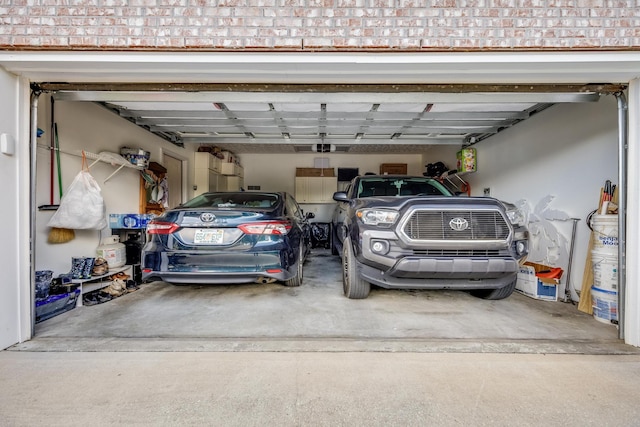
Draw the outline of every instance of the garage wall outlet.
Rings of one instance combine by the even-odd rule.
[[[490,196],[490,188],[484,188],[484,195],[486,196]]]
[[[4,133],[0,135],[0,152],[6,155],[12,156],[14,154],[15,150],[15,143],[13,137],[8,134]]]

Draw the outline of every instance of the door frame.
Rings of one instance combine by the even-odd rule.
[[[160,148],[160,161],[164,163],[164,158],[165,154],[169,156],[177,159],[182,162],[182,175],[181,179],[182,193],[182,198],[181,203],[185,202],[191,198],[188,191],[188,180],[189,172],[188,163],[188,158],[173,151],[162,148]]]

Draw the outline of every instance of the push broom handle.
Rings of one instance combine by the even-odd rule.
[[[61,169],[60,158],[60,151],[58,135],[57,124],[54,123],[54,131],[56,147],[57,170],[58,179],[59,195],[59,196],[61,200],[63,194],[62,183]]]

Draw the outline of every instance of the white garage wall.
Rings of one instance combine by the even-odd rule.
[[[157,137],[95,104],[79,102],[67,102],[55,101],[55,120],[58,126],[64,192],[81,169],[81,150],[97,153],[101,151],[109,151],[118,153],[121,146],[144,149],[151,152],[151,161],[160,161],[162,149],[192,159],[195,147],[180,148]],[[46,225],[54,211],[38,211],[36,219],[36,270],[50,269],[54,271],[56,275],[70,271],[71,256],[92,256],[100,242],[101,238],[112,233],[108,228],[101,231],[89,230],[76,230],[76,238],[70,242],[62,244],[47,244],[47,237],[50,229]],[[108,213],[137,213],[139,209],[139,191],[140,173],[134,169],[124,168],[105,183],[104,181],[116,168],[107,163],[99,162],[89,169],[100,185]],[[50,105],[49,96],[40,96],[38,116],[38,126],[46,132],[38,140],[36,202],[37,206],[50,204],[50,150],[39,146],[50,146]],[[53,204],[58,204],[58,189],[56,184],[54,190],[55,199]],[[58,182],[54,172],[54,183]],[[88,159],[88,165],[94,160]]]
[[[239,156],[245,172],[244,187],[259,185],[263,191],[285,191],[295,196],[295,182],[296,168],[307,168],[314,167],[314,158],[329,158],[329,168],[334,168],[336,175],[339,168],[358,168],[361,175],[367,172],[379,173],[381,163],[407,163],[409,174],[421,175],[424,170],[421,154],[359,154],[337,153],[298,153],[296,154],[243,154]],[[329,222],[334,207],[334,203],[329,204],[303,204],[302,207],[305,212],[313,212],[316,216],[315,222]],[[339,183],[339,187],[343,190],[344,184]]]
[[[532,209],[547,196],[554,196],[547,209],[563,211],[573,218],[579,218],[571,276],[572,289],[581,289],[584,267],[587,254],[590,231],[585,221],[588,214],[598,206],[600,189],[608,178],[617,185],[618,169],[617,103],[614,96],[606,96],[596,103],[555,105],[524,122],[476,145],[477,150],[478,171],[467,176],[472,188],[472,195],[483,195],[483,188],[490,188],[491,196],[511,202],[526,201],[525,206]],[[549,221],[563,237],[563,244],[568,256],[568,245],[571,237],[572,221]],[[550,248],[547,260],[553,261],[558,252]],[[567,264],[557,263],[556,265],[567,269]],[[546,252],[544,245],[537,252]],[[533,261],[542,261],[542,259],[529,259]],[[572,296],[577,300],[575,291]]]

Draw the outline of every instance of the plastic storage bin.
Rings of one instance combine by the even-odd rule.
[[[75,308],[78,299],[80,295],[80,289],[77,289],[71,292],[57,295],[52,295],[40,301],[36,301],[35,306],[36,317],[35,319],[36,323],[43,321]]]

